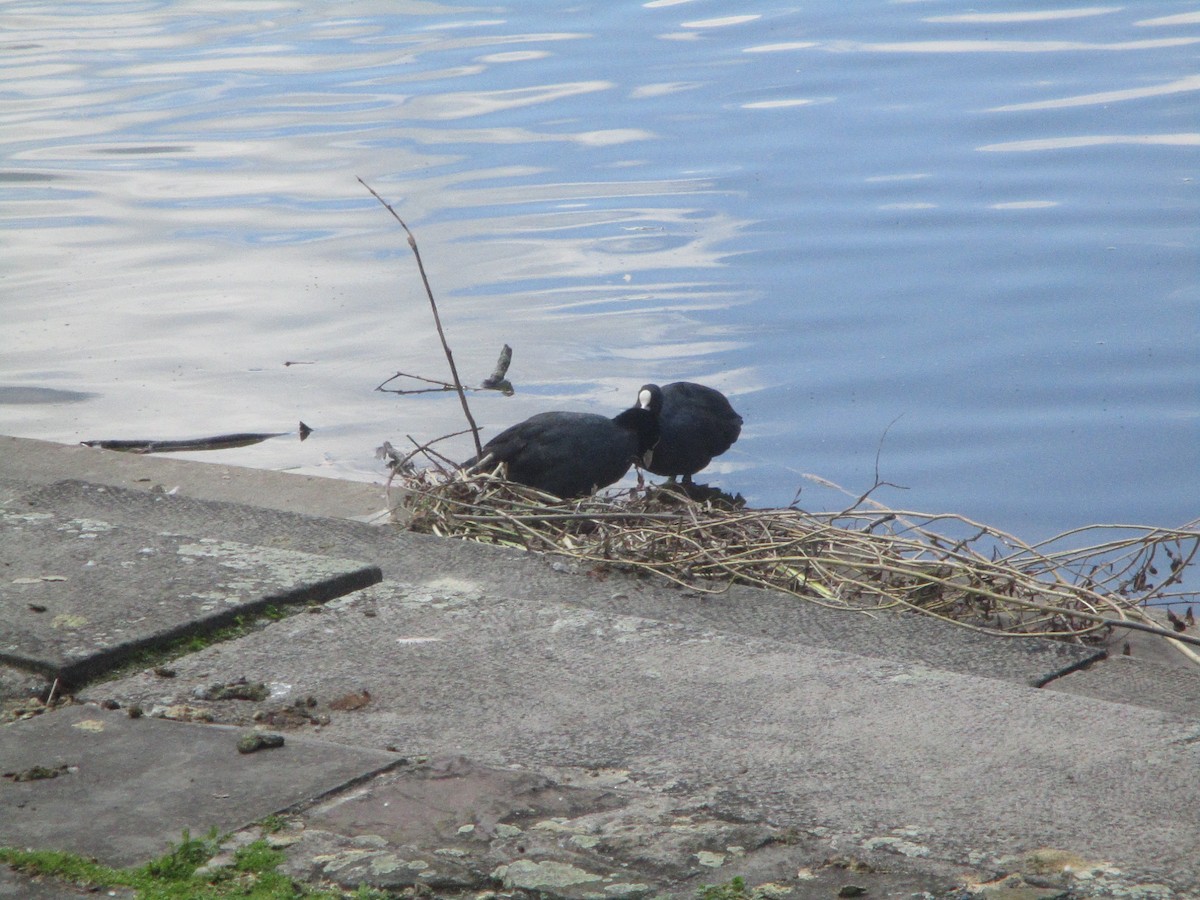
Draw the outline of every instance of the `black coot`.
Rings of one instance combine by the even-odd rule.
[[[587,495],[622,478],[634,462],[641,464],[658,439],[658,421],[663,395],[658,385],[645,385],[639,391],[637,404],[611,419],[597,414],[559,411],[539,413],[503,431],[483,446],[483,457],[488,468],[506,462],[508,479],[566,499]],[[463,464],[466,469],[476,464],[478,457]]]
[[[675,382],[662,387],[659,426],[659,441],[646,468],[654,474],[673,477],[682,476],[685,484],[691,483],[691,476],[706,467],[713,458],[725,452],[739,437],[743,420],[734,410],[725,396],[713,388],[690,382]]]

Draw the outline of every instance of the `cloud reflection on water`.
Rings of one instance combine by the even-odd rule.
[[[847,484],[872,471],[880,430],[902,412],[883,459],[889,477],[913,485],[917,503],[1042,523],[1110,502],[1153,512],[1179,500],[1138,474],[1141,450],[1110,456],[1126,433],[1160,451],[1163,480],[1190,485],[1175,397],[1194,396],[1196,366],[1176,343],[1197,291],[1187,241],[1194,204],[1178,190],[1197,142],[1187,104],[1196,87],[1192,34],[1131,29],[1196,24],[1165,4],[929,14],[931,4],[877,3],[872,16],[833,0],[718,16],[714,6],[674,0],[587,8],[538,4],[477,8],[418,2],[309,5],[173,2],[90,10],[17,0],[5,7],[11,42],[0,62],[4,257],[3,378],[103,393],[61,416],[48,409],[5,410],[4,429],[53,438],[110,437],[108,422],[167,437],[222,430],[272,430],[295,415],[319,427],[306,445],[271,443],[220,459],[368,477],[379,470],[370,452],[383,437],[456,431],[460,412],[437,397],[401,401],[369,392],[396,368],[436,375],[443,365],[404,235],[354,178],[361,174],[413,225],[463,369],[487,375],[501,340],[515,344],[518,396],[479,398],[477,416],[491,428],[547,407],[619,410],[644,378],[700,378],[726,388],[748,420],[744,438],[721,463],[757,503],[791,500],[796,471],[816,471]],[[1128,484],[1098,480],[1125,470]]]
[[[1112,145],[1157,146],[1200,146],[1200,133],[1183,133],[1185,134],[1111,135],[1084,135],[1044,138],[1014,141],[980,146],[976,149],[982,152],[1024,152],[1071,149]]]
[[[1098,105],[1163,96],[1178,93],[1200,90],[1200,76],[1190,76],[1185,78],[1158,85],[1101,92],[1062,98],[1005,105],[992,108],[991,112],[1007,112],[1031,110],[1070,108],[1080,106]]]
[[[894,42],[829,41],[818,45],[823,49],[835,52],[903,53],[936,54],[1007,53],[1050,53],[1139,51],[1192,45],[1200,42],[1200,38],[1179,37],[1103,43],[1054,40],[984,40],[958,39]]]
[[[1064,20],[1105,15],[1120,12],[1123,7],[1078,7],[1056,10],[1033,10],[983,13],[975,12],[925,17],[923,21],[938,24],[1014,24],[1036,22],[1056,22]]]

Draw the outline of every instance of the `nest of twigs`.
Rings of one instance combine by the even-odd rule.
[[[1077,529],[1038,544],[1027,544],[997,529],[953,515],[933,515],[888,509],[866,497],[835,513],[810,513],[798,508],[744,509],[731,498],[715,494],[699,500],[670,485],[609,492],[569,503],[503,479],[500,472],[467,473],[436,468],[397,475],[402,494],[396,513],[410,530],[567,555],[596,570],[618,569],[657,576],[698,591],[721,592],[736,583],[787,592],[806,601],[853,610],[907,609],[989,633],[1090,641],[1104,640],[1114,626],[1149,622],[1143,611],[1148,605],[1186,602],[1195,595],[1182,590],[1182,574],[1200,548],[1200,520],[1178,529],[1098,525]]]

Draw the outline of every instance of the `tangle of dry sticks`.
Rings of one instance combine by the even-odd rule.
[[[1193,602],[1197,596],[1182,589],[1182,575],[1200,549],[1200,519],[1180,528],[1098,525],[1078,529],[1032,545],[994,528],[957,516],[888,509],[866,498],[836,513],[809,513],[797,508],[747,509],[712,501],[698,502],[667,488],[625,490],[567,502],[508,481],[495,472],[464,473],[436,463],[431,468],[399,476],[403,496],[400,513],[411,530],[564,554],[602,571],[609,568],[648,573],[698,591],[721,592],[736,583],[784,591],[812,603],[853,610],[908,609],[985,633],[1058,638],[1077,642],[1102,640],[1115,628],[1136,628],[1199,647],[1200,638],[1164,629],[1144,614],[1149,604]]]

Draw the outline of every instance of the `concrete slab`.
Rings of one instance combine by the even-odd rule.
[[[887,613],[860,614],[830,609],[786,595],[739,586],[715,595],[680,590],[671,585],[614,575],[605,579],[588,578],[579,566],[561,558],[438,538],[353,522],[301,516],[280,511],[64,481],[34,489],[26,496],[37,508],[66,508],[104,520],[188,534],[207,535],[306,552],[363,559],[378,564],[388,577],[410,581],[454,572],[477,583],[481,591],[494,596],[547,597],[616,613],[639,615],[684,624],[886,658],[905,659],[940,668],[1038,686],[1104,657],[1104,650],[1049,641],[989,637],[915,614]]]
[[[171,715],[170,703],[206,708],[221,722],[250,723],[257,712],[289,729],[287,747],[307,733],[359,748],[394,748],[405,755],[461,753],[498,773],[513,769],[581,787],[617,787],[641,798],[616,811],[585,810],[567,823],[582,830],[539,845],[516,844],[494,829],[488,852],[514,852],[496,878],[514,887],[601,870],[608,864],[563,843],[611,826],[601,850],[617,872],[629,860],[613,848],[641,850],[657,839],[642,824],[670,836],[697,826],[715,842],[696,849],[661,843],[664,865],[708,867],[730,822],[762,836],[762,851],[722,854],[772,878],[798,841],[811,855],[895,860],[916,875],[1022,871],[1081,896],[1136,896],[1161,900],[1200,896],[1200,811],[1193,774],[1200,759],[1200,705],[1187,687],[1152,690],[1158,671],[1140,652],[1116,666],[1096,661],[1095,650],[983,637],[915,616],[863,616],[822,609],[790,597],[739,587],[712,597],[617,575],[592,577],[569,561],[298,514],[311,487],[278,473],[245,473],[171,459],[185,491],[151,491],[165,460],[76,449],[51,453],[51,445],[0,438],[0,499],[157,534],[161,532],[376,563],[394,583],[354,593],[240,639],[173,661],[173,680],[144,673],[84,688],[83,697],[133,703]],[[329,878],[371,873],[381,886],[419,883],[428,846],[409,856],[409,838],[383,804],[418,803],[434,794],[362,785],[317,806],[295,862],[300,877]],[[240,679],[268,682],[274,697],[264,702],[196,700],[210,684]],[[326,511],[342,508],[344,484],[324,481]],[[899,897],[934,888],[924,880],[903,894],[872,884],[870,896]],[[153,775],[121,785],[119,772],[105,791],[155,783]],[[431,853],[458,847],[435,828]],[[738,870],[714,867],[708,882],[724,881]],[[618,896],[617,881],[582,886]],[[178,840],[180,825],[166,823],[160,840]],[[447,820],[463,813],[449,792]],[[628,810],[659,811],[640,824]],[[820,897],[841,889],[817,879]],[[1055,864],[1081,876],[1044,874]],[[339,817],[356,802],[367,815]],[[97,483],[57,482],[78,473]]]
[[[94,857],[110,866],[136,865],[163,854],[188,828],[194,837],[212,829],[227,832],[302,802],[310,801],[397,763],[395,754],[328,743],[290,734],[283,747],[246,754],[237,752],[240,729],[131,717],[91,706],[73,706],[0,728],[0,773],[22,773],[36,766],[63,771],[58,777],[19,781],[6,776],[0,784],[0,846],[66,850]]]
[[[779,593],[737,590],[728,595],[684,592],[687,600],[669,594],[650,596],[616,591],[601,607],[610,612],[645,616],[672,622],[773,639],[780,639],[872,657],[907,660],[950,671],[1005,680],[1038,688],[1106,657],[1106,649],[1046,640],[984,635],[910,611],[864,612],[837,610]]]
[[[202,455],[205,461],[195,461],[171,455],[138,454],[0,435],[0,466],[5,480],[31,485],[47,484],[69,478],[144,492],[156,491],[297,512],[315,516],[334,516],[371,521],[387,514],[386,492],[383,485],[246,468],[222,463],[219,450]],[[0,482],[0,499],[5,490]]]
[[[379,568],[360,562],[248,545],[234,541],[162,533],[99,519],[64,502],[48,506],[10,499],[0,513],[0,662],[59,679],[65,691],[105,671],[143,648],[160,645],[183,635],[208,632],[275,605],[325,601],[379,581]]]
[[[349,689],[369,689],[370,702],[350,711],[331,710],[322,737],[363,747],[394,747],[405,755],[456,752],[490,765],[522,764],[535,770],[618,771],[685,804],[700,805],[725,817],[805,828],[818,824],[841,836],[843,848],[887,849],[966,864],[1050,846],[1142,878],[1200,891],[1200,862],[1194,852],[1200,821],[1193,774],[1200,757],[1198,725],[1159,712],[947,672],[917,663],[870,658],[784,642],[592,610],[548,599],[491,598],[461,580],[406,586],[387,583],[356,594],[320,616],[296,617],[181,660],[169,685],[144,674],[97,686],[86,696],[145,703],[186,697],[212,678],[236,675],[289,687],[288,700],[312,696],[323,707]],[[211,703],[217,721],[248,716],[254,706]]]
[[[101,893],[89,887],[81,887],[53,878],[28,876],[6,867],[0,867],[0,900],[67,900],[67,898],[95,898],[99,896],[131,900],[137,894],[133,889],[107,888]]]
[[[450,572],[475,584],[481,594],[535,600],[544,597],[612,613],[638,615],[674,623],[882,658],[910,661],[948,671],[1036,686],[1055,684],[1059,689],[1089,696],[1089,674],[1105,675],[1095,664],[1106,658],[1108,648],[1076,646],[1054,641],[986,636],[911,613],[873,613],[869,615],[832,610],[785,595],[737,586],[722,594],[705,594],[615,575],[603,580],[588,578],[580,566],[558,558],[457,541],[450,541],[355,522],[303,516],[283,511],[63,481],[34,489],[27,495],[36,504],[53,508],[63,505],[113,522],[142,523],[167,530],[201,534],[223,534],[233,539],[307,552],[361,557],[379,564],[388,578],[435,582]],[[1132,632],[1122,638],[1135,641],[1135,665],[1121,665],[1128,682],[1115,700],[1200,719],[1200,689],[1191,690],[1200,673],[1155,637]],[[1177,670],[1178,690],[1157,690],[1160,669],[1153,663],[1165,657]],[[276,494],[287,493],[288,476],[277,475]],[[1060,684],[1056,680],[1074,671],[1075,677]]]
[[[0,506],[28,491],[30,486],[27,482],[18,481],[7,478],[0,477]]]
[[[1200,720],[1200,668],[1159,664],[1117,655],[1091,666],[1086,672],[1072,673],[1048,685],[1048,689],[1125,704],[1191,711],[1192,720]]]
[[[332,882],[350,891],[363,884],[379,889],[432,891],[441,896],[473,896],[498,888],[527,890],[545,898],[695,898],[703,886],[741,875],[750,887],[770,882],[775,888],[753,896],[785,896],[792,900],[829,900],[852,883],[864,888],[872,899],[944,896],[963,881],[961,870],[929,864],[904,865],[880,853],[857,855],[854,867],[827,863],[838,857],[828,839],[762,822],[724,819],[707,808],[682,809],[674,796],[641,789],[624,776],[579,776],[587,784],[570,784],[520,768],[486,767],[458,755],[402,766],[324,801],[288,820],[285,871],[302,880]]]

